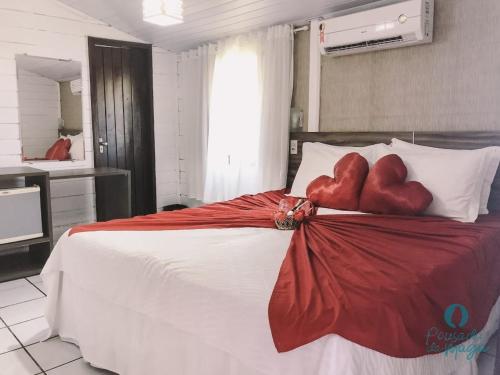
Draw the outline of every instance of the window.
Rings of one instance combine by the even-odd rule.
[[[220,191],[215,194],[222,194],[215,199],[222,199],[229,195],[238,195],[242,189],[247,192],[255,191],[256,187],[257,170],[258,164],[262,98],[259,77],[257,53],[249,47],[243,47],[239,43],[227,49],[217,57],[213,76],[211,97],[207,175],[217,180]]]

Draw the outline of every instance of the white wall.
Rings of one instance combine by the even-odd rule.
[[[177,123],[178,119],[177,104],[177,55],[167,52],[159,48],[153,47],[153,63],[154,79],[153,84],[155,115],[155,141],[156,163],[157,203],[159,210],[164,206],[175,203],[179,203],[179,173],[178,150],[178,127]]]
[[[22,152],[25,157],[32,158],[43,158],[45,154],[58,137],[58,121],[60,117],[60,91],[58,82],[18,68],[17,72],[18,86],[19,118],[22,142]]]
[[[0,167],[21,165],[21,143],[20,138],[15,55],[25,53],[30,55],[53,58],[72,59],[82,62],[82,80],[83,126],[85,137],[86,161],[80,162],[51,163],[46,169],[61,168],[90,167],[93,163],[92,133],[87,42],[87,36],[134,41],[141,41],[92,18],[78,12],[53,0],[0,0]],[[176,72],[175,55],[154,47],[153,55],[157,185],[158,207],[178,202],[178,180],[176,98]],[[95,219],[95,200],[92,180],[57,181],[52,183],[52,203],[55,234],[56,238],[72,225],[89,222]]]
[[[338,57],[322,56],[321,79],[321,89],[320,130],[324,132],[333,131],[432,131],[500,130],[500,29],[498,22],[500,15],[500,0],[439,0],[435,2],[434,39],[431,44]],[[293,106],[307,110],[308,106],[309,54],[309,33],[297,33],[295,47],[295,88]]]

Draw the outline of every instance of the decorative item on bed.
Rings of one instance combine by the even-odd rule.
[[[500,132],[362,132],[358,133],[342,132],[308,133],[291,133],[290,139],[298,141],[298,153],[289,155],[288,181],[287,186],[291,188],[291,196],[306,196],[305,188],[310,181],[323,174],[331,175],[331,162],[335,163],[348,152],[358,152],[368,160],[370,167],[383,156],[391,154],[398,154],[409,168],[408,179],[421,181],[435,196],[435,188],[451,206],[443,216],[452,217],[456,215],[465,221],[473,219],[474,215],[460,215],[459,210],[473,212],[479,198],[479,214],[488,214],[488,207],[495,212],[500,211],[500,174],[498,170],[500,139]],[[434,202],[438,207],[431,207],[433,215],[444,207],[438,202]],[[453,206],[461,199],[465,202],[463,207]],[[448,186],[458,190],[453,192]],[[470,199],[476,197],[475,201],[471,203]],[[477,199],[478,189],[481,196]],[[454,180],[461,183],[454,184]]]
[[[236,362],[240,373],[279,374],[293,368],[292,374],[329,374],[333,361],[338,374],[370,374],[369,365],[360,370],[359,363],[378,363],[390,374],[400,374],[402,364],[407,364],[407,374],[438,373],[474,374],[473,362],[497,327],[500,315],[500,251],[500,216],[493,214],[478,216],[482,199],[490,200],[489,211],[496,211],[498,198],[497,181],[490,178],[492,167],[498,168],[498,149],[447,155],[445,151],[427,157],[386,145],[395,135],[391,133],[361,134],[325,134],[299,133],[299,156],[290,159],[290,195],[280,191],[245,196],[229,201],[184,210],[76,227],[58,243],[42,274],[50,287],[48,315],[53,331],[84,346],[89,360],[97,361],[109,369],[159,374],[167,368],[181,372],[186,369],[176,360],[155,362],[154,367],[123,356],[116,365],[116,354],[80,328],[91,325],[106,329],[93,314],[78,314],[80,304],[72,296],[82,291],[85,305],[113,309],[113,316],[124,314],[112,327],[109,340],[120,343],[120,352],[133,351],[131,340],[118,340],[118,331],[137,332],[149,324],[162,332],[155,345],[166,344],[175,332],[187,332],[192,341],[222,352]],[[328,176],[341,184],[342,177],[331,175],[359,164],[359,180],[348,189],[351,197],[363,201],[363,190],[372,183],[362,156],[375,173],[387,162],[397,167],[396,187],[414,186],[418,191],[417,205],[391,216],[319,207],[315,215],[307,216],[293,232],[274,230],[276,210],[297,209],[297,200],[307,196],[308,186],[320,176]],[[497,133],[475,134],[434,135],[428,139],[454,139],[456,144],[500,146],[500,137]],[[446,355],[458,345],[467,346],[475,340],[480,342],[468,358]],[[468,311],[468,319],[456,322],[453,310],[458,304]],[[342,147],[313,143],[324,139],[345,143]],[[399,133],[397,138],[410,141],[421,135]],[[113,268],[114,282],[105,284],[108,266]],[[489,181],[493,181],[490,197],[483,196]],[[151,345],[140,335],[137,339],[140,347]],[[420,182],[403,186],[406,168],[409,181]],[[151,279],[158,291],[151,295]],[[276,352],[291,351],[285,356],[277,356]],[[419,213],[425,209],[423,216],[401,215]],[[323,179],[327,187],[333,180]],[[141,278],[146,269],[148,280]],[[137,319],[128,312],[138,312]]]
[[[417,215],[423,213],[433,201],[433,195],[423,184],[417,181],[407,181],[408,173],[406,166],[400,157],[395,154],[390,154],[380,158],[369,172],[362,190],[359,207],[360,211],[380,214]]]
[[[277,211],[274,214],[274,218],[277,229],[284,230],[292,230],[297,228],[304,220],[307,217],[315,214],[315,208],[310,201],[303,199],[294,199],[291,197],[286,197],[280,201]]]
[[[335,209],[356,211],[359,207],[359,199],[367,176],[369,171],[369,165],[366,159],[357,153],[348,153],[335,164],[333,171],[334,177],[323,175],[310,182],[306,191],[306,195],[311,202],[317,206]]]

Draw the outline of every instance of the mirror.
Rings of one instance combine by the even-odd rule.
[[[81,63],[76,61],[54,59],[24,55],[16,55],[19,113],[23,158],[24,162],[45,161],[52,162],[70,160],[85,160],[82,118],[81,79]]]

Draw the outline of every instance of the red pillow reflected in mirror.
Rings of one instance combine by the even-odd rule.
[[[70,155],[69,151],[71,146],[71,139],[64,139],[60,138],[52,145],[46,153],[45,158],[47,160],[57,160],[61,161],[70,159]]]

